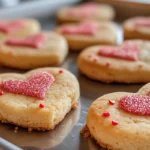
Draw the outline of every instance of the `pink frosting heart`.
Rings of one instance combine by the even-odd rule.
[[[135,26],[138,27],[150,27],[150,17],[137,17],[134,21]]]
[[[94,3],[87,3],[89,4],[85,4],[79,7],[80,8],[75,8],[68,10],[67,14],[72,16],[79,17],[86,17],[91,16],[95,14],[96,14],[96,12],[98,8],[98,6]]]
[[[98,55],[103,56],[115,58],[118,58],[128,60],[134,61],[138,60],[138,55],[140,50],[138,46],[134,43],[131,41],[126,41],[128,42],[124,42],[121,47],[117,48],[116,48],[109,46],[105,46],[100,48],[98,52]]]
[[[119,104],[120,108],[125,111],[136,115],[150,116],[150,96],[136,95],[132,95],[128,96],[125,96],[120,99]]]
[[[8,92],[14,93],[16,94],[20,94],[28,96],[35,97],[39,99],[44,99],[46,93],[53,83],[55,79],[54,79],[53,75],[50,74],[46,72],[40,72],[38,73],[37,73],[27,79],[27,81],[17,80],[8,80],[4,81],[0,84],[0,88],[5,91]]]
[[[45,34],[41,33],[35,35],[25,38],[26,39],[15,38],[11,38],[6,41],[7,46],[8,45],[15,46],[24,46],[28,47],[39,48],[43,46],[44,42],[46,42],[47,38],[47,36]]]
[[[92,22],[86,22],[82,23],[78,24],[80,25],[68,26],[64,26],[62,29],[62,33],[67,34],[78,34],[81,35],[79,34],[84,35],[94,35],[97,31],[99,27],[100,26],[96,23]]]
[[[9,33],[15,32],[16,31],[20,29],[25,27],[26,23],[25,21],[21,20],[16,20],[14,21],[13,21],[5,23],[0,23],[0,32]]]

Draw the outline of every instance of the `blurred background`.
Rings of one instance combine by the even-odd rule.
[[[55,12],[60,8],[67,5],[71,5],[77,3],[83,2],[83,0],[4,0],[0,0],[0,19],[8,19],[22,17],[36,17],[34,18],[47,17],[54,16]],[[105,3],[113,5],[116,10],[117,14],[117,19],[127,18],[130,17],[138,15],[150,15],[150,0],[94,0],[97,1],[98,2]],[[91,1],[95,1],[93,0],[91,0]]]

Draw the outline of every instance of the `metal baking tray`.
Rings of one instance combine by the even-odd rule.
[[[18,132],[14,132],[16,127],[13,125],[0,123],[0,137],[1,137],[18,146],[26,150],[105,150],[99,146],[93,139],[89,138],[85,138],[78,132],[84,127],[87,113],[89,107],[94,100],[103,95],[108,93],[122,91],[131,92],[135,92],[144,84],[107,84],[99,82],[94,81],[87,78],[78,71],[77,62],[77,58],[80,53],[70,52],[67,58],[64,62],[61,67],[70,70],[77,78],[79,82],[81,94],[79,107],[75,110],[73,110],[67,114],[65,118],[54,130],[50,131],[43,132],[33,131],[29,133],[27,130],[20,127],[19,128]],[[50,18],[46,19],[39,20],[41,23],[43,29],[48,30],[52,29],[56,26],[56,22]],[[26,71],[24,71],[2,67],[0,69],[0,73],[11,72],[18,72],[22,73]],[[118,42],[121,42],[121,29],[118,24],[118,34],[119,38]],[[14,150],[16,149],[11,149]]]

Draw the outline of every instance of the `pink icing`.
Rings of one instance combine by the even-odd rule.
[[[67,11],[67,13],[69,16],[80,17],[88,17],[93,15],[97,13],[96,12],[98,8],[98,6],[96,4],[92,3],[88,3],[83,5],[78,8],[74,8]]]
[[[53,83],[55,79],[54,79],[53,75],[50,74],[46,72],[41,72],[37,73],[27,79],[27,81],[17,80],[8,80],[4,81],[0,84],[0,88],[7,92],[15,93],[16,94],[20,94],[28,96],[35,97],[39,99],[44,99],[46,93]]]
[[[62,33],[67,34],[76,34],[91,35],[95,35],[99,27],[100,26],[96,23],[92,22],[85,22],[83,23],[78,24],[80,25],[68,26],[64,26],[62,30]]]
[[[150,27],[150,17],[139,17],[135,19],[134,23],[136,27]]]
[[[35,35],[25,38],[26,39],[14,38],[14,37],[7,40],[6,43],[7,45],[16,46],[24,46],[28,47],[39,48],[46,42],[47,38],[47,36],[45,34],[41,33]]]
[[[115,58],[118,58],[128,60],[134,61],[138,60],[138,55],[140,50],[138,46],[134,43],[130,41],[126,41],[128,42],[123,43],[121,47],[119,48],[108,46],[107,46],[100,48],[99,52],[98,50],[98,55],[103,56]]]
[[[149,116],[150,116],[150,96],[136,95],[131,95],[129,96],[125,96],[120,99],[119,104],[120,108],[127,112],[138,115]]]
[[[16,31],[20,29],[25,27],[26,23],[25,21],[21,20],[17,20],[9,22],[5,23],[5,22],[0,23],[0,32],[9,33],[15,32]]]

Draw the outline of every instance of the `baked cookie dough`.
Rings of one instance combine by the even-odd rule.
[[[7,39],[7,38],[14,37],[24,37],[29,36],[36,33],[40,31],[40,25],[38,21],[33,19],[20,19],[16,20],[6,20],[0,21],[0,43]]]
[[[67,42],[64,37],[56,33],[52,32],[41,32],[25,38],[17,38],[13,37],[8,39],[0,45],[0,61],[3,66],[22,69],[28,69],[47,66],[56,66],[61,64],[65,58],[68,52],[68,47]]]
[[[131,18],[127,20],[123,23],[124,34],[124,38],[127,39],[145,39],[150,40],[150,17],[133,17],[135,18]]]
[[[115,24],[111,22],[101,22],[93,21],[89,20],[91,21],[86,21],[74,24],[67,24],[59,26],[55,31],[61,34],[67,39],[69,46],[70,50],[79,51],[89,46],[97,44],[108,44],[112,45],[116,44],[117,38],[117,32]]]
[[[40,69],[33,70],[25,74],[11,73],[5,73],[0,75],[0,108],[1,106],[0,113],[0,121],[4,123],[9,123],[26,128],[30,130],[34,129],[37,130],[49,130],[54,128],[58,123],[62,121],[67,113],[73,108],[77,107],[79,98],[79,85],[77,80],[73,74],[66,70],[61,68],[42,68]]]
[[[86,132],[88,131],[91,135],[97,142],[101,146],[110,150],[149,150],[150,148],[150,141],[149,143],[150,135],[150,98],[149,94],[150,90],[150,83],[140,89],[137,93],[117,92],[109,94],[107,94],[99,98],[95,101],[92,104],[89,109],[86,121],[86,126],[82,131],[82,132]]]
[[[132,40],[128,41],[125,41],[122,45],[118,46],[96,46],[90,47],[84,50],[80,55],[78,59],[78,66],[81,72],[85,75],[91,79],[109,83],[111,82],[132,83],[143,83],[150,82],[150,41],[136,40]]]
[[[59,10],[57,14],[57,18],[58,22],[62,23],[77,22],[82,21],[86,19],[101,20],[111,20],[113,19],[115,15],[115,11],[114,10],[110,5],[94,3],[83,3],[85,4],[76,5],[78,6],[68,7],[64,8]]]

